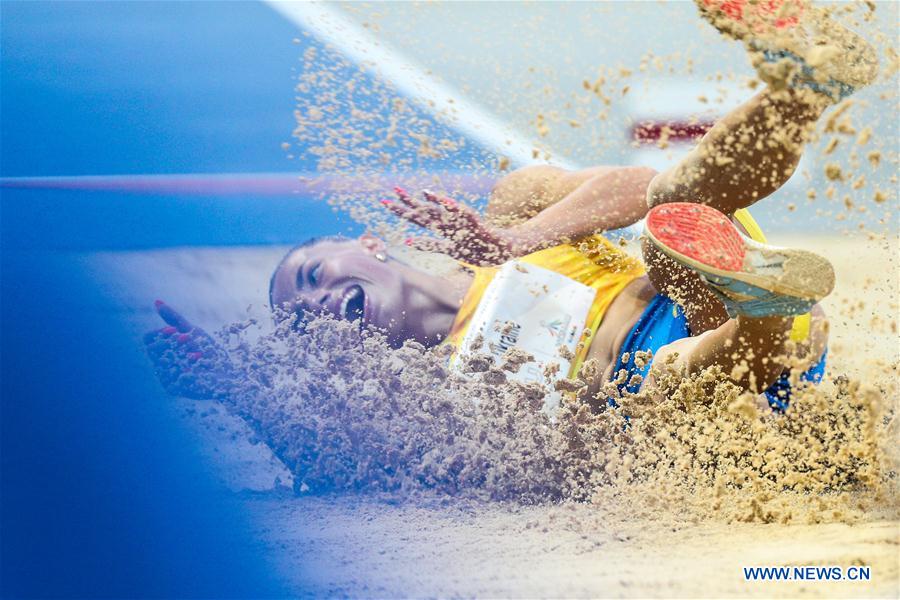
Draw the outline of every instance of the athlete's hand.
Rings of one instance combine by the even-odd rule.
[[[407,244],[423,250],[440,252],[467,263],[480,266],[498,265],[525,253],[509,230],[487,226],[476,211],[451,199],[426,191],[422,194],[424,201],[414,198],[401,188],[394,188],[399,201],[382,200],[382,204],[397,216],[438,234],[440,239],[423,237],[407,239]]]
[[[226,353],[209,334],[192,324],[179,313],[158,299],[155,304],[158,314],[167,325],[163,328],[149,332],[143,337],[147,352],[155,367],[156,372],[164,388],[172,395],[200,399],[213,399],[225,397],[233,380],[233,372]]]

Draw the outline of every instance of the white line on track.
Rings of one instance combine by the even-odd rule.
[[[514,166],[523,166],[533,162],[532,151],[534,144],[512,127],[453,87],[440,81],[415,62],[352,21],[335,8],[323,2],[285,2],[274,0],[263,0],[266,4],[303,30],[309,32],[321,41],[334,47],[351,59],[368,67],[382,79],[394,85],[398,91],[430,112],[437,111],[455,116],[448,124],[485,148],[500,155],[508,157]],[[572,170],[578,166],[563,160],[553,163]]]

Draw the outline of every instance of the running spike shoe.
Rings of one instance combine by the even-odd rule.
[[[724,304],[731,318],[740,315],[753,317],[801,315],[808,312],[816,302],[828,295],[834,287],[834,270],[826,259],[807,251],[777,247],[759,243],[743,235],[726,215],[706,205],[693,203],[666,203],[649,210],[645,223],[645,232],[649,239],[659,250],[679,263],[698,273]]]
[[[836,103],[872,81],[877,76],[878,65],[877,54],[872,46],[861,37],[831,18],[832,8],[814,8],[808,0],[695,0],[703,17],[725,35],[743,41],[748,48],[753,65],[762,79],[775,89],[789,87],[810,89]]]

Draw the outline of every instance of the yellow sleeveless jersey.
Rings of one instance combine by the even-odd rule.
[[[519,258],[523,263],[531,264],[557,272],[592,288],[596,291],[595,299],[586,320],[584,333],[580,342],[569,375],[577,374],[588,352],[591,338],[597,331],[608,308],[619,293],[635,279],[645,274],[645,269],[640,261],[630,256],[601,235],[595,235],[574,244],[566,244],[541,250]],[[471,267],[474,271],[474,278],[447,337],[443,342],[458,347],[465,335],[475,311],[498,269],[494,267]],[[763,243],[767,241],[759,226],[747,210],[741,209],[733,215],[753,240]],[[795,342],[807,339],[810,325],[810,314],[805,314],[794,319],[790,336]]]
[[[566,276],[595,290],[595,298],[584,325],[584,332],[576,350],[576,357],[572,364],[570,375],[577,373],[588,351],[590,339],[597,330],[609,306],[619,293],[633,280],[644,275],[645,271],[640,261],[631,257],[602,236],[595,235],[572,245],[566,244],[541,250],[519,258],[521,262],[545,268]],[[473,282],[465,296],[450,332],[445,342],[458,347],[485,292],[499,269],[492,267],[473,267],[475,273]]]

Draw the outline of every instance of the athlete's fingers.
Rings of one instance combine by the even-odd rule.
[[[144,337],[144,341],[147,352],[152,356],[157,357],[171,351],[177,352],[179,345],[175,342],[173,337],[162,336],[158,330],[146,333]]]
[[[167,352],[171,352],[173,357],[184,356],[192,352],[200,351],[206,348],[215,348],[214,343],[203,331],[195,329],[188,333],[179,333],[172,335],[163,335],[161,330],[152,331],[145,334],[144,340],[148,353],[153,357],[159,357]]]
[[[165,356],[173,350],[173,346],[168,340],[157,337],[153,339],[152,334],[156,332],[152,332],[145,337],[146,351],[150,358],[157,364],[164,360]]]
[[[455,245],[450,241],[442,238],[426,237],[410,237],[405,240],[405,244],[410,247],[416,249],[429,252],[435,252],[451,256],[453,256]]]
[[[475,210],[469,207],[463,205],[459,205],[458,210],[460,220],[468,223],[467,228],[471,230],[479,230],[484,228],[484,224],[481,215]]]
[[[185,333],[193,329],[193,325],[179,313],[169,306],[160,300],[156,300],[155,305],[157,311],[160,317],[169,325],[174,327],[179,331]]]
[[[403,205],[409,209],[421,214],[427,219],[432,221],[443,220],[447,220],[441,216],[448,212],[445,206],[435,199],[434,195],[429,192],[425,196],[427,201],[425,202],[409,195],[406,191],[401,188],[395,188],[395,192],[400,199]]]
[[[395,215],[405,220],[412,220],[413,210],[408,206],[399,205],[391,200],[384,199],[380,201],[383,206]]]
[[[404,189],[398,186],[393,189],[395,193],[402,203],[410,207],[415,207],[417,203],[413,197]]]
[[[382,203],[386,208],[399,217],[410,222],[427,229],[433,229],[439,217],[435,210],[427,207],[419,207],[413,208],[399,205],[387,200],[382,200]]]
[[[443,236],[451,236],[461,228],[454,214],[448,214],[443,208],[435,206],[424,206],[417,209],[418,217],[428,222],[425,227]]]
[[[442,215],[442,221],[447,225],[447,229],[471,231],[476,231],[482,228],[480,215],[475,211],[449,198],[439,196],[429,191],[424,191],[423,194],[431,204],[439,209]]]
[[[434,222],[452,223],[454,219],[454,213],[458,212],[458,207],[455,201],[445,198],[440,197],[429,191],[423,191],[423,195],[427,202],[423,202],[409,195],[406,191],[401,188],[395,188],[395,192],[405,206],[420,213],[424,214],[427,219]]]
[[[443,196],[440,196],[428,190],[423,190],[423,196],[431,203],[441,207],[448,212],[453,213],[459,212],[461,209],[461,205],[454,200]]]
[[[429,191],[424,191],[423,195],[428,202],[419,204],[413,208],[425,215],[427,219],[431,221],[429,228],[443,235],[451,235],[455,232],[462,229],[469,229],[471,220],[465,208],[450,199],[441,197]]]
[[[206,333],[201,330],[195,329],[192,332],[175,336],[175,346],[179,354],[183,355],[187,355],[193,352],[201,351],[205,349],[211,349],[215,347],[214,342],[210,339]]]
[[[150,345],[160,343],[167,346],[170,345],[170,340],[173,334],[177,332],[176,328],[171,326],[167,326],[160,329],[150,331],[145,334],[143,338],[145,345]]]
[[[459,230],[470,231],[475,231],[481,228],[481,219],[477,212],[462,204],[458,203],[450,198],[442,197],[426,191],[422,193],[430,201],[432,206],[436,207],[440,212],[442,222],[446,225],[445,229],[455,231]]]

